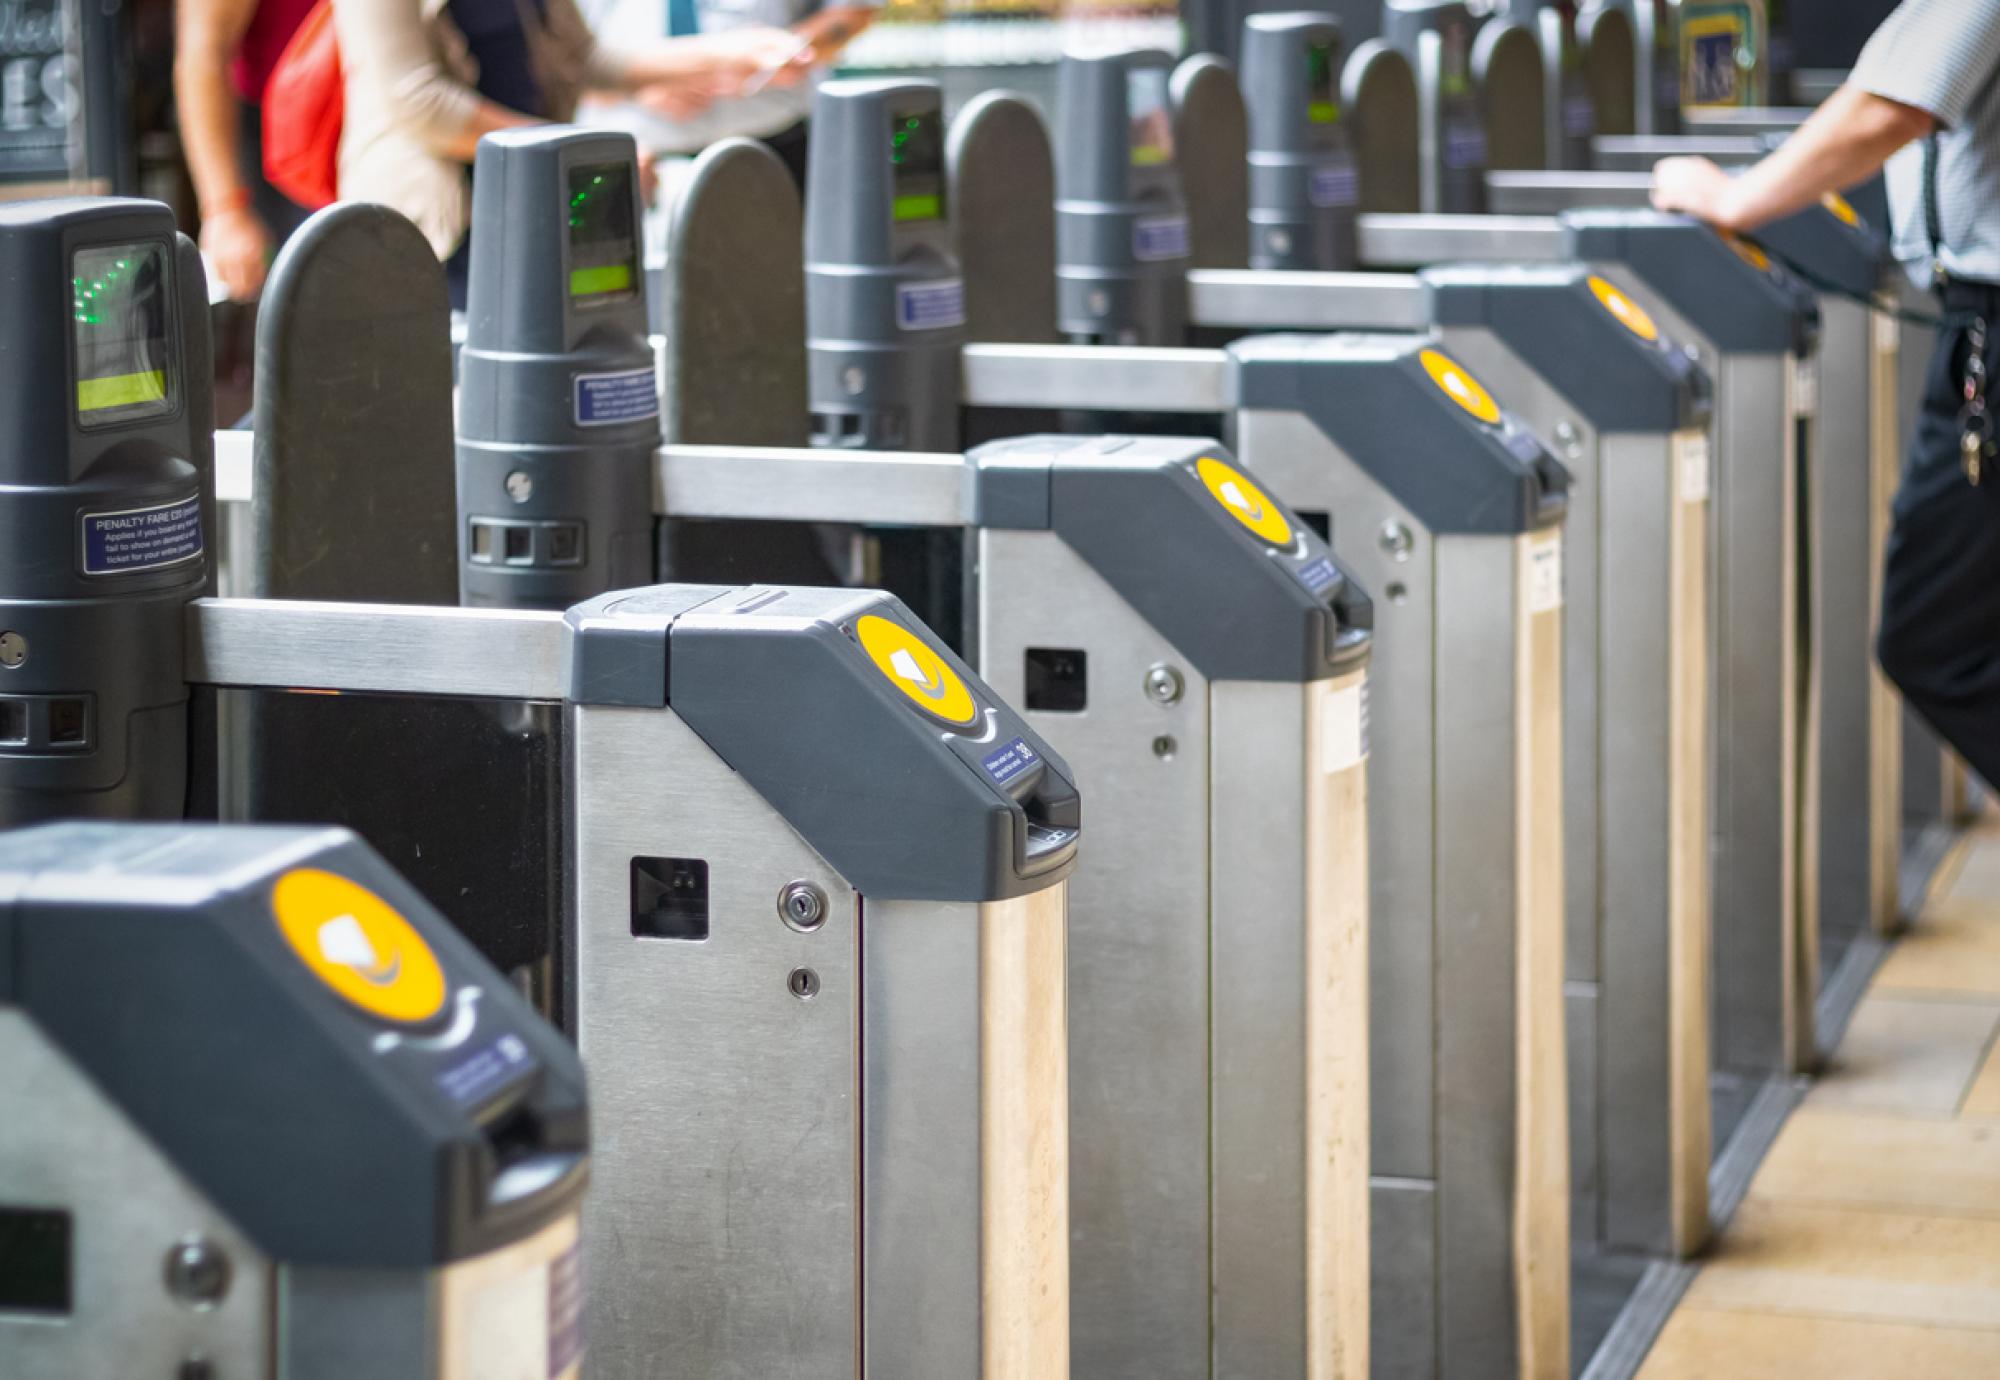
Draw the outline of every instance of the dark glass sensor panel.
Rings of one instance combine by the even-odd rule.
[[[72,1216],[66,1211],[0,1205],[0,1312],[66,1315],[72,1311]]]
[[[1162,66],[1137,66],[1127,70],[1127,107],[1130,136],[1130,163],[1138,167],[1167,165],[1173,161],[1174,151],[1171,108],[1169,98],[1169,71]]]
[[[72,255],[73,307],[73,370],[76,414],[80,427],[95,429],[169,415],[176,409],[176,371],[170,344],[170,277],[166,249],[156,242],[80,248]]]
[[[1338,123],[1340,112],[1336,91],[1336,49],[1332,42],[1313,42],[1306,47],[1307,91],[1307,120],[1312,125],[1331,125]]]
[[[568,236],[569,296],[574,304],[585,306],[630,300],[637,295],[639,271],[632,166],[621,161],[573,166],[568,173]]]
[[[1025,653],[1024,670],[1025,707],[1032,712],[1079,713],[1086,711],[1088,700],[1087,653],[1081,648],[1028,648]]]
[[[641,856],[631,858],[630,881],[631,892],[630,929],[634,937],[699,942],[709,939],[709,864],[703,859]]]
[[[946,213],[943,118],[939,109],[925,109],[891,113],[890,151],[893,184],[892,219],[898,223],[944,220]]]

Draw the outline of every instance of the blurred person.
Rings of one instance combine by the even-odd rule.
[[[200,214],[199,243],[231,300],[250,300],[260,292],[275,248],[307,214],[266,183],[261,170],[261,102],[273,67],[316,0],[178,0],[175,9],[174,93],[181,137]]]
[[[1653,202],[1663,210],[1686,212],[1732,232],[1750,232],[1886,169],[1896,256],[1918,280],[1934,288],[1944,312],[1917,425],[1893,507],[1876,649],[1883,671],[1934,730],[1992,786],[2000,786],[2000,457],[1991,380],[2000,363],[2000,0],[1903,0],[1873,34],[1844,84],[1773,154],[1735,178],[1699,157],[1666,159],[1655,168]]]
[[[735,95],[696,109],[682,108],[672,92],[663,91],[636,102],[585,101],[582,117],[590,123],[630,131],[647,152],[662,157],[690,156],[723,139],[738,136],[759,139],[776,151],[800,187],[804,187],[811,88],[807,75],[825,71],[880,12],[875,2],[822,4],[817,0],[583,0],[585,13],[603,41],[617,48],[657,41],[660,35],[720,35],[748,27],[789,27],[795,46],[795,60],[774,80],[755,79]]]
[[[463,308],[469,251],[471,167],[479,138],[493,131],[571,118],[583,90],[626,92],[694,112],[735,93],[751,80],[783,80],[797,57],[797,40],[782,29],[762,26],[619,47],[598,43],[577,9],[576,0],[332,0],[345,89],[345,112],[338,157],[340,197],[389,205],[412,219],[445,263],[454,306]]]

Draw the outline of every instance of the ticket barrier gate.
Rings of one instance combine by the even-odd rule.
[[[1565,800],[1574,1163],[1578,1234],[1619,1247],[1688,1255],[1705,1240],[1707,1221],[1708,774],[1706,509],[1709,480],[1710,383],[1700,369],[1624,292],[1580,265],[1437,269],[1418,275],[1190,271],[1190,319],[1209,332],[1292,327],[1432,331],[1450,356],[1497,385],[1524,424],[1557,447],[1572,476],[1568,537]],[[1307,126],[1298,72],[1310,72],[1311,33],[1270,27],[1254,45],[1246,34],[1244,77],[1267,126]],[[1184,119],[1195,170],[1223,161],[1206,123]],[[1204,199],[1199,172],[1188,170],[1186,191],[1191,209]],[[1599,555],[1650,549],[1658,556],[1636,564]],[[1598,1021],[1598,1001],[1605,993],[1620,1022]]]
[[[1543,168],[1580,168],[1589,166],[1591,140],[1596,130],[1594,88],[1605,80],[1589,71],[1592,60],[1615,59],[1615,40],[1606,32],[1602,48],[1589,44],[1574,5],[1560,5],[1541,0],[1507,0],[1500,11],[1528,29],[1539,45],[1543,72]],[[1629,90],[1631,61],[1627,53],[1622,65],[1613,65],[1606,75],[1612,79],[1623,78]],[[1625,22],[1622,14],[1604,23],[1610,28]]]
[[[1274,492],[1332,530],[1336,557],[1375,576],[1378,625],[1405,629],[1379,644],[1373,679],[1371,928],[1374,1297],[1371,1354],[1392,1373],[1555,1374],[1567,1352],[1568,1185],[1560,1005],[1561,837],[1560,727],[1559,530],[1566,481],[1561,468],[1518,423],[1468,411],[1451,387],[1471,388],[1470,377],[1425,339],[1405,337],[1261,338],[1214,350],[970,344],[962,352],[963,401],[980,407],[1047,406],[1228,415],[1241,455],[1254,450]],[[1440,493],[1483,492],[1488,500],[1479,519],[1409,509],[1376,486],[1399,486],[1412,454],[1436,460],[1409,482]],[[1024,238],[1022,225],[959,226],[966,278],[1007,277],[1007,246]],[[953,169],[954,188],[971,188],[1032,162],[1032,149],[998,150],[984,169],[962,158]],[[1516,915],[1507,933],[1467,933],[1461,919],[1495,905]],[[1456,693],[1474,685],[1515,687],[1504,708],[1459,706]],[[1520,994],[1494,991],[1493,971],[1515,972]],[[1395,426],[1357,399],[1390,397]],[[1411,704],[1436,705],[1435,714],[1394,714]],[[1475,812],[1456,808],[1471,794],[1486,802]]]
[[[20,209],[0,242],[23,283],[59,282],[124,258],[138,287],[78,311],[114,326],[105,341],[79,332],[76,359],[36,361],[13,382],[74,428],[55,447],[8,446],[21,532],[57,531],[83,543],[78,561],[33,561],[11,573],[0,615],[20,665],[85,704],[84,741],[67,752],[0,750],[7,817],[182,809],[189,736],[151,727],[128,683],[156,663],[165,718],[213,689],[317,704],[331,731],[350,702],[483,703],[507,713],[553,765],[554,795],[530,801],[539,862],[561,879],[560,946],[574,1031],[602,1097],[588,1244],[597,1291],[585,1312],[600,1374],[676,1372],[857,1372],[863,1353],[892,1373],[1039,1377],[1067,1373],[1065,890],[1079,835],[1078,799],[1062,761],[891,598],[867,591],[681,585],[613,594],[563,612],[202,597],[210,479],[201,314],[169,309],[176,291],[199,302],[201,274],[190,245],[168,262],[166,208],[113,202]],[[454,744],[417,733],[373,744],[354,792],[378,780],[383,757],[449,754]],[[81,379],[142,377],[55,408],[71,366]],[[106,627],[147,655],[102,663]],[[74,465],[99,437],[123,465]],[[122,801],[101,782],[106,774],[154,792]],[[60,705],[41,705],[31,723],[62,725]],[[26,289],[24,302],[46,315],[53,294]],[[94,566],[121,583],[88,584]]]
[[[1747,247],[1740,249],[1691,221],[1647,211],[1569,212],[1557,218],[1364,217],[1360,229],[1363,261],[1385,267],[1486,258],[1520,262],[1574,261],[1592,265],[1647,312],[1664,334],[1692,346],[1715,387],[1711,559],[1716,640],[1710,677],[1716,717],[1712,924],[1715,947],[1715,1063],[1761,1076],[1807,1067],[1814,1058],[1813,997],[1817,989],[1812,809],[1817,797],[1810,770],[1816,740],[1809,726],[1810,658],[1803,650],[1803,541],[1798,529],[1800,434],[1812,401],[1811,363],[1817,332],[1816,311],[1806,290]]]
[[[1901,739],[1894,693],[1874,663],[1872,640],[1892,497],[1901,474],[1897,403],[1899,322],[1884,306],[1892,292],[1886,248],[1844,198],[1833,196],[1818,206],[1766,227],[1751,238],[1815,287],[1821,327],[1815,381],[1817,402],[1806,503],[1811,572],[1810,637],[1818,687],[1820,929],[1831,948],[1864,933],[1887,934],[1896,923],[1901,842]],[[1490,190],[1501,213],[1546,214],[1583,206],[1644,205],[1651,181],[1647,174],[1497,175]]]
[[[1682,0],[1583,0],[1587,15],[1617,10],[1625,12],[1632,20],[1634,44],[1634,90],[1632,134],[1674,134],[1682,129],[1679,42],[1679,16]],[[1601,125],[1603,134],[1617,132]]]
[[[0,1225],[8,1243],[0,1348],[10,1380],[139,1374],[329,1380],[535,1373],[576,1380],[582,1348],[578,1207],[590,1166],[584,1084],[576,1054],[419,894],[346,831],[97,822],[49,824],[0,835],[0,1099],[11,1111],[0,1145]]]
[[[1413,64],[1418,94],[1420,211],[1436,213],[1477,213],[1485,209],[1483,178],[1490,168],[1539,168],[1546,165],[1545,78],[1539,38],[1527,27],[1504,18],[1481,19],[1463,0],[1386,0],[1382,37]]]

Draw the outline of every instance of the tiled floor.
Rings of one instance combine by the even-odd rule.
[[[1640,1380],[1947,1380],[1954,1377],[2000,1377],[2000,1011],[2000,821],[1989,819],[1946,860],[1921,919],[1882,965],[1826,1072],[1784,1128],[1729,1229],[1702,1268],[1640,1372]]]

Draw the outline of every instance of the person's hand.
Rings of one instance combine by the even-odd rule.
[[[1724,230],[1738,230],[1735,202],[1735,178],[1708,159],[1699,157],[1671,157],[1658,162],[1654,167],[1651,201],[1657,210],[1687,214]]]
[[[252,300],[258,295],[267,275],[272,247],[270,234],[249,206],[237,206],[203,217],[198,244],[209,258],[230,299],[240,301]]]

